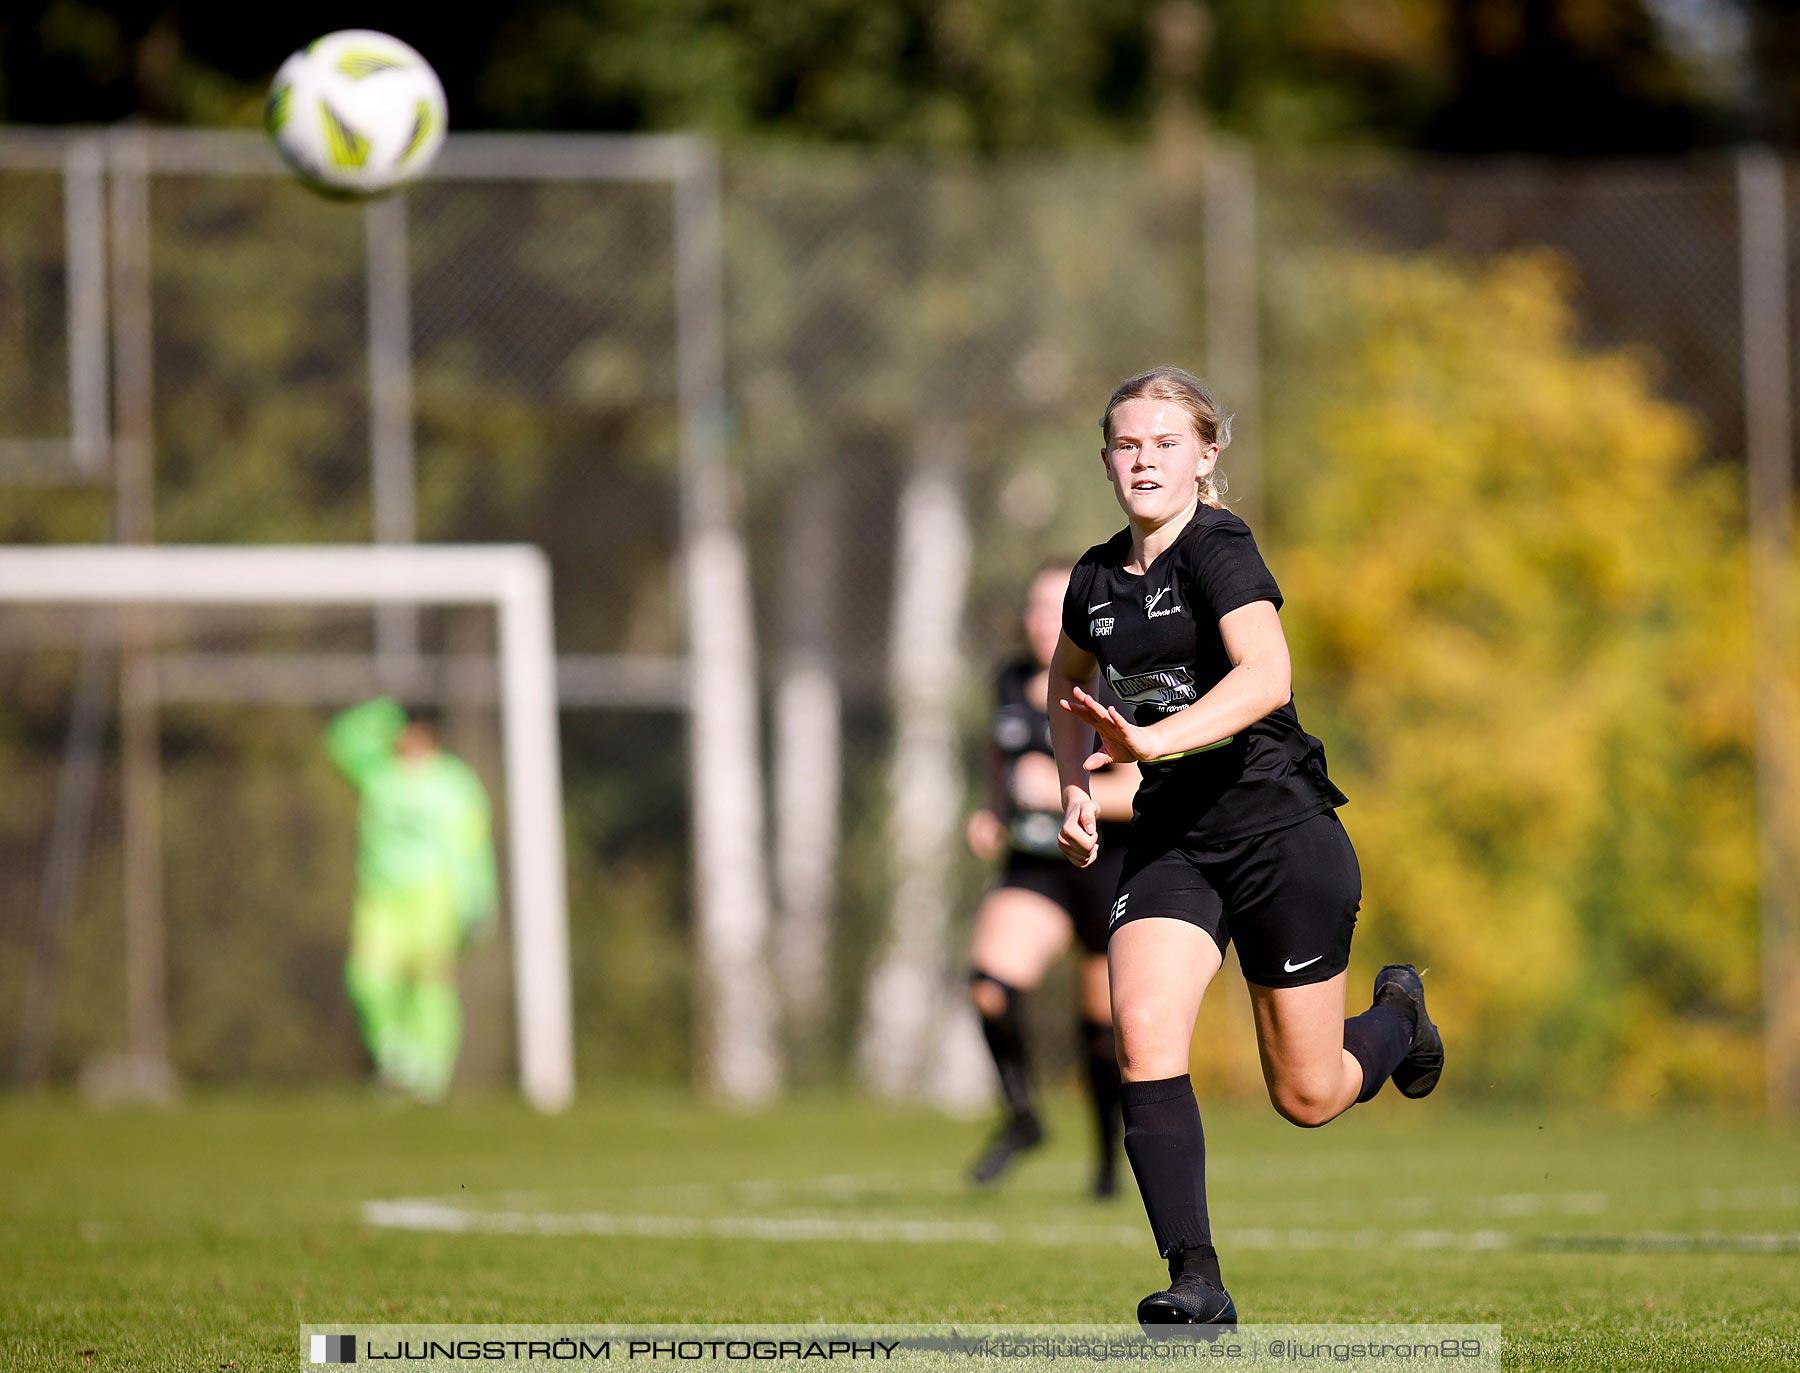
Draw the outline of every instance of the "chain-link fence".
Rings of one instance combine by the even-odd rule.
[[[1099,406],[1118,377],[1165,359],[1217,375],[1240,437],[1224,462],[1282,580],[1327,527],[1306,494],[1344,470],[1345,389],[1449,386],[1386,356],[1372,299],[1496,311],[1491,333],[1517,352],[1540,316],[1571,378],[1640,369],[1622,392],[1692,425],[1669,505],[1710,472],[1735,483],[1747,457],[1745,319],[1771,304],[1744,283],[1743,168],[1731,160],[1664,165],[1465,164],[1314,155],[1186,176],[1130,152],[965,163],[861,152],[738,147],[721,168],[728,453],[752,580],[759,685],[767,707],[775,918],[754,940],[780,952],[788,1058],[804,1073],[840,1072],[865,1013],[860,988],[900,944],[899,869],[926,861],[890,828],[891,748],[906,733],[896,663],[896,620],[912,586],[937,587],[948,624],[936,706],[958,729],[920,755],[971,796],[992,661],[1015,643],[1022,580],[1050,552],[1077,552],[1118,526],[1097,459]],[[323,202],[280,176],[220,174],[197,143],[149,165],[146,203],[147,485],[114,480],[128,456],[91,464],[94,376],[120,396],[108,438],[128,441],[132,319],[120,317],[119,277],[131,206],[108,200],[109,276],[97,286],[81,217],[94,212],[95,151],[76,138],[0,134],[0,442],[7,541],[356,542],[374,537],[538,543],[552,558],[562,684],[579,1053],[583,1071],[678,1073],[709,1048],[689,1027],[706,989],[692,978],[685,712],[717,666],[691,658],[679,556],[687,500],[679,201],[647,152],[614,175],[582,175],[578,140],[511,140],[518,164],[503,178],[457,166],[398,201],[364,209]],[[1727,951],[1710,994],[1631,960],[1680,960],[1678,938],[1623,946],[1550,866],[1506,873],[1504,897],[1526,929],[1595,926],[1567,950],[1646,989],[1595,1027],[1569,994],[1525,1002],[1486,988],[1459,1029],[1518,1033],[1537,1047],[1483,1055],[1480,1070],[1517,1088],[1564,1061],[1541,1045],[1576,1021],[1593,1082],[1616,1085],[1631,1054],[1681,1058],[1643,1024],[1694,1025],[1735,1064],[1756,1060],[1761,1002],[1756,881],[1731,870],[1702,888]],[[161,673],[193,697],[160,721],[164,766],[185,755],[200,710],[218,768],[273,778],[303,764],[274,746],[341,699],[384,684],[383,652],[418,654],[407,689],[436,695],[448,660],[485,652],[481,634],[360,616],[284,638],[274,621],[237,627],[226,652],[160,643]],[[39,922],[67,918],[39,900],[79,670],[63,633],[54,672],[34,620],[7,610],[6,654],[48,685],[10,692],[0,747],[18,786],[7,805],[1,1004],[20,1005]],[[346,818],[294,820],[329,858],[295,916],[279,888],[234,902],[228,876],[246,861],[307,866],[276,814],[205,849],[220,886],[207,915],[327,963],[329,889],[348,870]],[[1354,805],[1389,785],[1373,720],[1335,703],[1356,686],[1297,602],[1302,712],[1346,763]],[[1754,828],[1748,675],[1704,736],[1717,768],[1663,779],[1727,821]],[[949,1015],[968,911],[987,875],[955,851],[955,819],[909,844],[935,846],[943,914],[927,924],[926,983]],[[174,1033],[182,1073],[345,1072],[353,1057],[330,977],[298,978],[313,1017],[336,1017],[334,1051],[246,1061]],[[102,785],[67,907],[101,930],[121,901],[116,794]],[[1578,455],[1515,440],[1502,405],[1489,429],[1458,441],[1482,463],[1516,462],[1556,485]],[[897,557],[921,484],[945,475],[952,511],[923,567]],[[93,994],[85,1029],[60,1021],[49,1064],[69,1074],[118,1027],[110,994]],[[119,950],[102,937],[69,945],[65,983],[109,987]],[[1430,929],[1431,892],[1388,883],[1397,929]],[[1477,352],[1446,413],[1485,413],[1479,377],[1507,380]],[[251,707],[277,653],[290,717],[278,728]],[[1651,844],[1607,853],[1620,889],[1648,886]],[[1741,504],[1718,516],[1723,586],[1742,561]],[[164,797],[170,869],[191,830],[184,791]],[[1674,1065],[1665,1076],[1680,1090],[1754,1096],[1737,1069],[1711,1086]],[[171,1024],[197,1023],[202,983],[171,976]],[[1255,1063],[1220,1053],[1203,1070],[1247,1088]],[[1450,918],[1431,954],[1454,971],[1459,925]],[[1601,659],[1633,623],[1626,614],[1588,646]],[[1514,397],[1527,439],[1544,395]],[[476,720],[462,742],[478,759],[495,757]],[[1391,952],[1372,904],[1367,949]],[[1595,785],[1573,762],[1566,792]],[[780,758],[807,760],[783,785]],[[230,157],[269,157],[248,139]]]

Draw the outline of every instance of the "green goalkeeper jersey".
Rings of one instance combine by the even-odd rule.
[[[449,894],[466,926],[491,917],[496,905],[496,878],[488,797],[472,768],[441,749],[413,760],[397,756],[393,747],[407,724],[404,709],[390,698],[378,698],[347,709],[334,718],[326,731],[329,756],[359,790],[358,883],[365,893],[411,897]]]

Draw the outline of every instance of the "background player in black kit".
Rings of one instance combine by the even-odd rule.
[[[1029,583],[1023,616],[1027,653],[1002,665],[996,680],[996,705],[988,749],[988,807],[971,814],[966,831],[971,851],[989,862],[1005,856],[1005,867],[977,910],[971,950],[971,994],[998,1071],[1008,1116],[971,1171],[975,1182],[996,1181],[1019,1154],[1042,1143],[1044,1133],[1033,1102],[1022,995],[1036,987],[1075,937],[1081,942],[1079,1034],[1096,1121],[1098,1161],[1092,1190],[1101,1198],[1116,1193],[1115,1160],[1120,1128],[1118,1069],[1106,965],[1107,917],[1121,868],[1138,769],[1129,763],[1104,768],[1092,776],[1098,811],[1098,859],[1084,868],[1073,868],[1061,855],[1062,791],[1051,746],[1048,714],[1048,667],[1059,637],[1071,563],[1057,560],[1041,567]]]
[[[1142,1324],[1236,1322],[1236,1309],[1222,1282],[1206,1205],[1204,1135],[1187,1068],[1197,1010],[1233,939],[1250,992],[1265,1080],[1275,1109],[1298,1126],[1321,1126],[1393,1079],[1403,1095],[1421,1097],[1435,1087],[1443,1064],[1442,1040],[1426,1013],[1420,980],[1411,965],[1389,965],[1377,973],[1371,1009],[1345,1020],[1347,961],[1362,887],[1355,853],[1334,809],[1347,800],[1327,776],[1323,745],[1301,729],[1291,695],[1289,656],[1277,613],[1282,597],[1243,521],[1221,506],[1212,474],[1230,431],[1197,378],[1167,366],[1129,379],[1114,392],[1102,418],[1104,467],[1129,526],[1079,559],[1064,603],[1063,632],[1050,669],[1052,735],[1066,804],[1060,843],[1072,862],[1084,867],[1096,859],[1096,810],[1083,770],[1137,760],[1142,776],[1108,946],[1115,1026],[1119,1037],[1125,1145],[1170,1282],[1138,1304]],[[1101,669],[1124,708],[1107,707],[1086,691]],[[1097,751],[1086,753],[1089,726],[1100,737]]]

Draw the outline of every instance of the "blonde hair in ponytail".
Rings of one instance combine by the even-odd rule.
[[[1214,400],[1198,378],[1183,368],[1165,365],[1142,372],[1121,382],[1108,401],[1100,421],[1106,446],[1110,448],[1112,439],[1111,420],[1114,410],[1125,401],[1137,399],[1163,400],[1180,405],[1189,414],[1195,432],[1204,447],[1217,443],[1221,452],[1230,444],[1231,416],[1221,414]],[[1200,502],[1214,508],[1223,508],[1223,496],[1228,488],[1226,478],[1216,470],[1198,479]]]

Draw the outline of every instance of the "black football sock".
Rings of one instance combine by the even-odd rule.
[[[998,1014],[981,1013],[982,1030],[998,1071],[1003,1095],[1014,1120],[1035,1120],[1029,1072],[1026,1038],[1021,1011],[1021,994],[1010,985],[982,971],[974,970],[970,977],[971,983],[985,982],[998,989],[1003,996],[1003,1006]]]
[[[1170,1261],[1171,1280],[1190,1265],[1186,1255],[1193,1253],[1195,1269],[1218,1281],[1217,1259],[1213,1251],[1205,1188],[1205,1145],[1200,1115],[1188,1074],[1171,1079],[1123,1083],[1120,1090],[1125,1150],[1140,1188],[1158,1251]]]
[[[1103,1178],[1110,1179],[1115,1167],[1115,1157],[1121,1128],[1120,1103],[1121,1076],[1117,1061],[1115,1033],[1110,1022],[1083,1018],[1080,1027],[1082,1043],[1086,1050],[1088,1082],[1096,1120],[1099,1152],[1099,1172]]]
[[[1169,1260],[1171,1284],[1184,1272],[1198,1273],[1223,1291],[1224,1287],[1216,1251],[1211,1244],[1186,1250],[1180,1255]]]
[[[1344,1023],[1344,1046],[1357,1060],[1363,1072],[1363,1086],[1357,1098],[1358,1102],[1366,1102],[1375,1096],[1410,1049],[1414,1033],[1413,1018],[1395,1005],[1379,1004]]]

